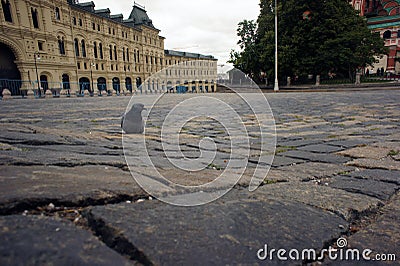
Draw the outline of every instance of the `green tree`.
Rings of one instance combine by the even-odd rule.
[[[359,16],[347,1],[339,0],[287,0],[278,2],[278,12],[279,20],[278,27],[279,77],[294,76],[304,77],[310,74],[325,76],[329,73],[335,73],[339,75],[346,75],[353,79],[355,73],[358,68],[373,64],[375,60],[374,56],[386,53],[384,42],[377,33],[373,33],[368,29],[365,18]],[[251,57],[254,62],[248,64],[252,73],[265,72],[270,79],[274,77],[274,51],[275,47],[274,36],[274,12],[273,8],[274,0],[260,0],[261,11],[257,22],[257,31],[254,40],[254,48],[258,57]],[[239,53],[236,62],[240,62],[243,53]]]
[[[253,59],[259,57],[258,50],[256,46],[256,38],[257,26],[255,21],[251,20],[244,20],[238,24],[237,34],[239,38],[238,44],[241,50],[239,51],[232,50],[230,54],[230,60],[227,62],[234,63],[235,67],[248,74],[254,78],[254,71],[258,69],[259,61]]]

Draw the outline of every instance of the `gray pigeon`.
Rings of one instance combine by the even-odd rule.
[[[144,132],[144,122],[142,118],[142,111],[145,110],[144,105],[140,103],[137,103],[132,106],[131,110],[126,113],[122,116],[121,125],[121,127],[126,134],[140,134]]]

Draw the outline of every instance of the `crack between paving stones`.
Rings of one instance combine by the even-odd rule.
[[[56,199],[49,198],[35,199],[28,199],[20,200],[3,204],[0,205],[0,216],[6,216],[11,215],[20,214],[26,211],[32,211],[40,209],[40,208],[45,209],[48,205],[52,204],[56,206],[61,206],[65,208],[81,208],[97,206],[101,206],[113,204],[117,204],[129,201],[134,202],[140,200],[148,199],[148,195],[141,195],[133,196],[125,194],[119,194],[101,199],[86,198],[81,200],[76,201],[72,201]]]
[[[375,222],[378,215],[380,209],[383,205],[376,208],[366,210],[359,212],[352,210],[354,218],[350,219],[349,224],[349,228],[338,237],[333,238],[324,242],[323,246],[317,253],[317,258],[320,258],[323,250],[327,250],[331,247],[337,248],[336,243],[339,238],[344,237],[347,239],[361,230],[367,227]],[[327,257],[325,254],[325,257],[320,260],[303,260],[301,265],[312,265],[315,263],[323,263]],[[358,229],[357,230],[353,230],[352,226]],[[342,215],[335,213],[337,215],[342,216]]]
[[[30,162],[18,161],[20,162],[15,162],[7,164],[0,164],[1,165],[22,166],[53,166],[71,168],[83,166],[104,166],[113,167],[129,172],[128,165],[127,165],[123,163],[104,163],[84,162],[79,163],[69,162],[64,162],[45,164],[37,162]]]
[[[89,227],[101,241],[107,245],[107,246],[123,256],[128,256],[131,260],[136,261],[145,265],[154,265],[145,254],[141,251],[128,240],[122,233],[108,225],[101,219],[96,219],[93,215],[90,210],[84,212],[83,216],[87,219]]]
[[[6,144],[13,145],[19,144],[36,147],[45,146],[60,146],[64,145],[75,146],[81,146],[86,144],[78,143],[65,143],[50,141],[37,141],[33,140],[27,141],[20,140],[6,139],[1,139],[1,142]]]

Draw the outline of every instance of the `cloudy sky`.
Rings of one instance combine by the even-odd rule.
[[[259,12],[259,0],[199,0],[195,1],[181,0],[138,0],[137,3],[145,7],[148,15],[153,20],[153,24],[161,31],[160,35],[166,37],[165,48],[212,55],[219,59],[219,64],[225,64],[229,57],[230,50],[237,47],[238,38],[236,35],[237,24],[244,19],[257,19]],[[97,9],[106,8],[110,8],[112,14],[122,13],[126,19],[131,11],[134,1],[126,0],[111,1],[107,0],[93,0]],[[79,2],[88,2],[83,0]]]

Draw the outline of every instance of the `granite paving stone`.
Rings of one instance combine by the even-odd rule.
[[[0,217],[0,264],[3,265],[133,265],[133,263],[108,247],[102,242],[87,231],[76,227],[73,224],[51,218],[37,216],[33,217],[19,215],[17,216],[6,216]]]
[[[21,212],[25,210],[20,208],[30,208],[35,207],[35,204],[48,204],[50,203],[77,206],[90,204],[84,202],[106,202],[122,196],[126,198],[138,198],[146,194],[136,183],[129,172],[123,171],[117,168],[105,166],[101,167],[97,166],[92,166],[74,167],[65,169],[64,167],[22,166],[17,167],[11,166],[0,166],[0,213],[5,213],[18,211]]]
[[[355,138],[357,139],[352,138],[354,139],[348,139],[329,141],[325,143],[325,144],[347,148],[353,148],[361,145],[365,145],[371,142],[371,141],[367,139],[363,139]]]
[[[400,171],[393,170],[393,171],[388,170],[374,169],[365,169],[365,170],[348,173],[348,175],[355,178],[370,179],[385,182],[392,183],[398,185],[400,185]]]
[[[300,150],[308,151],[318,153],[330,153],[337,152],[343,150],[343,148],[338,147],[325,144],[319,144],[315,145],[309,145],[297,148]]]
[[[350,177],[344,176],[335,176],[334,178],[322,179],[321,182],[326,184],[331,187],[336,188],[355,193],[358,193],[371,196],[385,201],[390,199],[392,195],[394,195],[397,190],[399,190],[400,186],[391,183],[381,182],[374,180],[368,180]]]
[[[280,141],[278,140],[277,144],[280,146],[299,147],[309,145],[322,143],[323,141],[324,140],[306,139],[300,139],[296,140],[284,140]]]
[[[339,155],[346,156],[354,158],[365,158],[378,160],[387,157],[392,149],[387,147],[381,147],[369,145],[368,146],[358,147],[343,151],[338,152],[337,154]]]
[[[318,162],[327,163],[331,163],[342,164],[347,162],[351,160],[351,159],[333,154],[320,153],[316,153],[304,151],[296,150],[292,150],[290,151],[284,152],[280,154],[281,156],[293,158],[300,159],[307,161]]]
[[[353,172],[356,168],[354,167],[335,164],[326,163],[310,162],[305,163],[282,167],[278,169],[287,173],[294,173],[290,176],[297,176],[301,180],[319,179],[323,177],[328,177],[336,175],[343,173]]]
[[[321,249],[325,240],[337,237],[347,226],[347,222],[335,214],[300,204],[273,200],[263,201],[252,199],[250,194],[238,191],[225,196],[222,200],[203,206],[188,208],[177,207],[156,202],[146,202],[139,204],[125,204],[92,208],[87,214],[92,228],[105,235],[108,231],[119,232],[110,242],[120,239],[126,240],[142,253],[147,260],[155,264],[191,264],[198,265],[211,264],[215,265],[238,264],[258,264],[257,252],[267,244],[270,248],[296,248],[300,249],[307,248]],[[283,264],[276,260],[267,262],[272,265]],[[288,264],[296,265],[299,261]],[[301,224],[308,224],[306,228]]]
[[[398,170],[396,171],[400,171],[400,161],[397,161],[390,158],[384,158],[379,160],[369,159],[357,159],[349,162],[345,165],[352,166],[354,166],[362,168],[375,169]]]
[[[284,166],[293,165],[306,162],[306,161],[299,158],[291,158],[283,156],[275,156],[272,165],[274,167],[280,167]],[[253,162],[257,163],[257,161],[248,160],[251,162]]]
[[[376,210],[384,204],[381,200],[367,195],[351,193],[340,189],[332,188],[323,184],[321,185],[315,182],[309,182],[295,183],[289,182],[287,183],[280,183],[268,185],[259,188],[253,196],[257,199],[264,201],[271,199],[279,199],[283,201],[293,201],[298,202],[333,212],[350,221],[357,218],[361,214],[370,211]]]
[[[329,261],[326,265],[398,265],[398,261],[400,257],[400,248],[399,244],[400,238],[400,223],[398,222],[400,218],[400,195],[398,194],[393,198],[392,202],[381,209],[379,218],[367,227],[348,237],[348,249],[358,249],[361,255],[364,250],[372,250],[369,255],[370,261],[364,260],[360,254],[361,259],[358,261],[354,260],[346,261]],[[391,259],[386,261],[377,261],[377,259],[386,257],[388,259],[390,255]],[[381,257],[377,257],[378,254]]]

